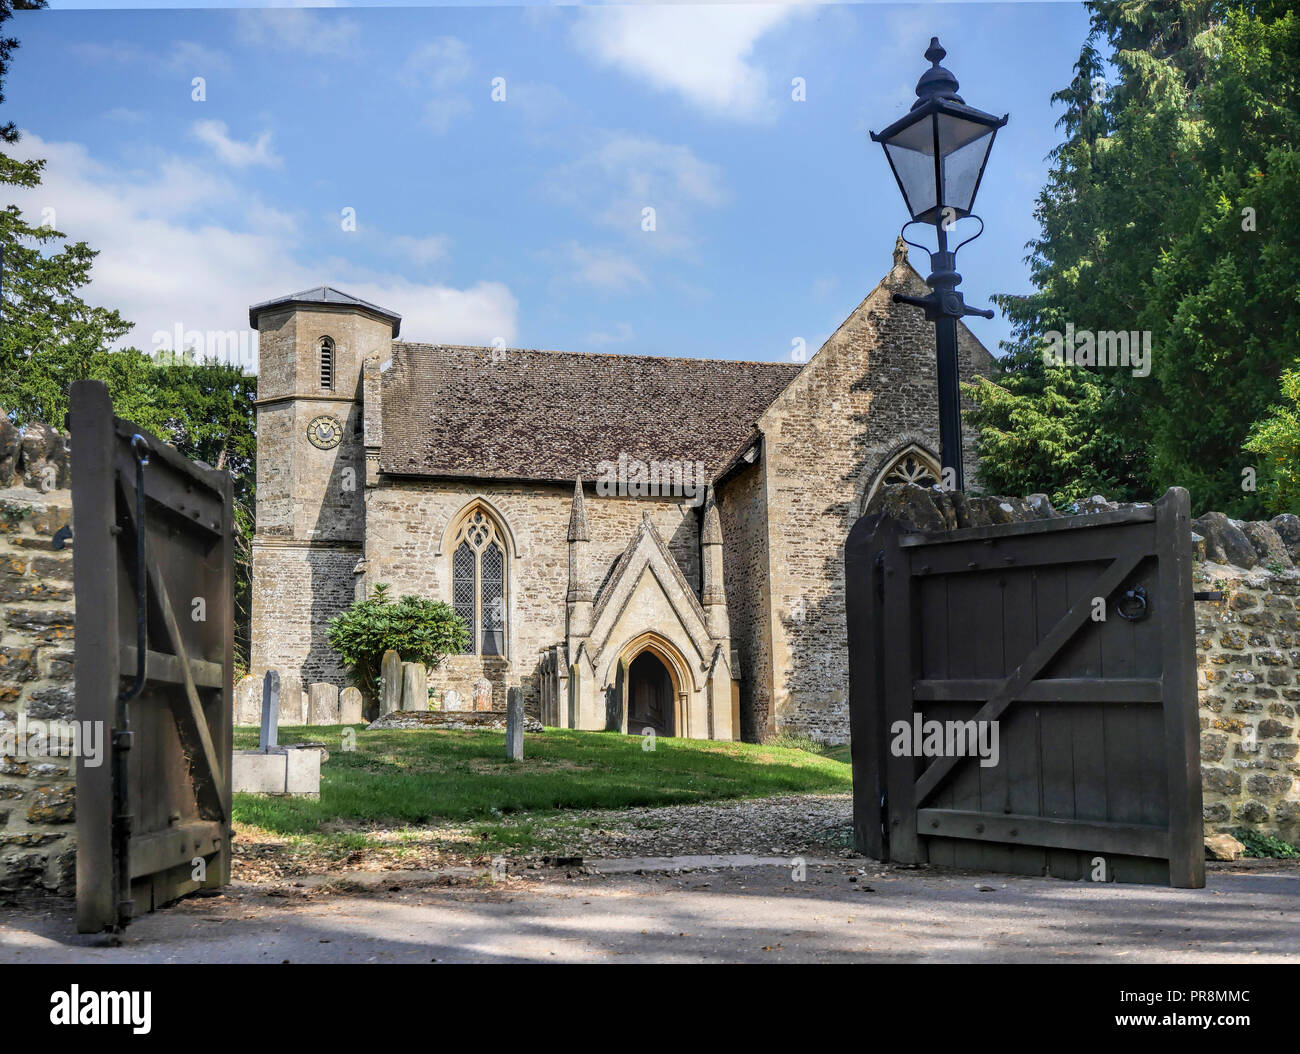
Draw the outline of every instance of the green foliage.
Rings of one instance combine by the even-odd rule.
[[[367,599],[355,602],[347,611],[329,621],[327,641],[349,669],[352,682],[371,698],[377,690],[383,652],[394,649],[404,661],[420,662],[435,669],[447,655],[463,653],[469,642],[469,634],[464,622],[448,604],[414,596],[404,596],[395,603],[388,597],[388,586],[379,583]]]
[[[1281,376],[1280,385],[1285,404],[1273,406],[1267,416],[1255,424],[1245,444],[1245,449],[1261,456],[1257,460],[1258,474],[1257,483],[1261,499],[1270,513],[1300,512],[1300,367],[1285,371]]]
[[[1284,840],[1247,828],[1237,828],[1231,834],[1245,846],[1245,855],[1249,857],[1281,859],[1300,859],[1300,849]]]
[[[977,407],[968,417],[980,432],[981,484],[1001,492],[1045,491],[1059,500],[1099,491],[1117,499],[1147,498],[1174,484],[1190,488],[1197,511],[1213,507],[1240,517],[1262,513],[1261,496],[1240,488],[1246,436],[1277,396],[1278,375],[1300,354],[1300,158],[1293,144],[1300,140],[1300,20],[1284,3],[1092,3],[1092,33],[1081,51],[1071,85],[1053,97],[1067,108],[1059,124],[1065,134],[1035,209],[1041,235],[1028,245],[1033,293],[996,298],[1013,323],[1013,336],[994,382],[968,388]],[[1069,322],[1079,330],[1151,331],[1154,367],[1144,379],[1121,367],[1051,369],[1042,362],[1043,337]],[[1105,75],[1098,45],[1108,45],[1119,78],[1098,97],[1090,90],[1094,77]]]

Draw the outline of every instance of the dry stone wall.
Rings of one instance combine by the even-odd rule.
[[[65,438],[47,425],[30,425],[20,435],[0,410],[0,891],[39,887],[69,895],[75,888],[75,759],[50,753],[49,735],[74,717],[73,643],[74,614],[71,546],[55,547],[55,535],[70,522],[69,459]]]

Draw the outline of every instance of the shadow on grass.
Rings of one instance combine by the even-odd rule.
[[[510,813],[674,804],[797,793],[848,793],[851,789],[850,766],[832,758],[777,746],[659,738],[653,750],[644,750],[642,738],[614,733],[552,729],[525,737],[525,761],[513,763],[506,761],[504,732],[421,729],[370,731],[354,726],[355,749],[343,750],[344,726],[295,726],[280,729],[280,742],[325,742],[331,756],[322,769],[320,799],[292,799],[243,794],[235,795],[234,819],[284,835],[313,833],[329,822],[402,824],[495,819]],[[239,727],[235,734],[235,749],[255,749],[257,729]]]

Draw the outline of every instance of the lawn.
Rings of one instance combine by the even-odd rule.
[[[505,760],[504,732],[421,729],[370,731],[355,727],[355,750],[342,750],[343,726],[299,726],[280,729],[280,742],[325,742],[331,756],[322,768],[320,800],[277,798],[246,794],[234,795],[234,819],[239,823],[284,835],[314,834],[328,824],[406,826],[442,821],[498,820],[512,813],[672,804],[802,793],[848,793],[851,789],[850,765],[834,756],[784,746],[660,738],[652,751],[643,750],[641,738],[612,733],[552,729],[525,737],[525,761],[512,764]],[[236,728],[235,749],[256,749],[257,728]]]

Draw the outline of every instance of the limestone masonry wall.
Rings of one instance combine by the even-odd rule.
[[[46,755],[46,742],[30,738],[50,723],[74,718],[72,547],[54,549],[54,534],[70,523],[71,507],[66,439],[47,425],[30,425],[21,436],[0,410],[0,582],[0,891],[39,887],[70,895],[75,889],[75,761],[70,757]]]
[[[1204,811],[1207,835],[1245,826],[1300,844],[1300,770],[1296,715],[1300,700],[1300,570],[1300,518],[1286,514],[1266,523],[1232,521],[1215,512],[1193,522],[1199,538],[1195,574],[1197,590],[1222,590],[1223,602],[1196,604]]]
[[[916,308],[891,302],[895,291],[919,296],[927,290],[922,280],[901,255],[882,283],[860,304],[763,415],[766,503],[770,516],[769,539],[772,710],[762,731],[803,733],[830,742],[848,742],[848,651],[844,580],[844,543],[872,482],[900,450],[912,444],[933,453],[939,449],[934,327]],[[988,367],[989,357],[964,327],[958,329],[961,379],[969,381]],[[972,450],[965,462],[973,475],[976,463]]]

